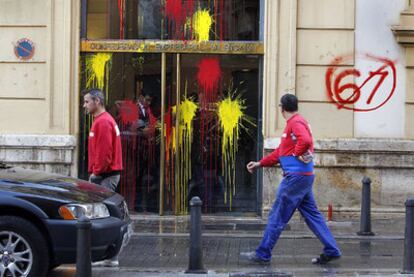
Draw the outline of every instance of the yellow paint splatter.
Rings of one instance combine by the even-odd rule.
[[[192,21],[193,21],[193,33],[195,38],[198,42],[207,41],[209,40],[210,31],[213,23],[213,19],[208,10],[207,9],[203,10],[200,9],[194,13]]]
[[[188,211],[187,194],[188,196],[188,182],[191,177],[191,150],[193,139],[193,129],[192,125],[198,108],[197,104],[191,99],[186,98],[180,103],[179,122],[179,135],[178,148],[180,160],[176,185],[176,205],[175,210],[176,214],[186,214]]]
[[[137,50],[138,53],[143,53],[145,49],[145,43],[142,42],[139,46],[139,48]]]
[[[104,53],[97,53],[99,54],[90,55],[86,56],[85,61],[86,88],[98,88],[103,90],[105,85],[105,79],[106,81],[106,88],[108,88],[109,76],[110,71],[112,54]],[[85,115],[84,122],[85,120],[85,125],[86,130],[83,132],[88,135],[92,124],[92,115]],[[108,96],[106,91],[106,101],[108,101]],[[84,141],[87,141],[87,137],[84,137]]]
[[[188,139],[192,139],[191,138],[190,134],[192,134],[192,122],[195,116],[197,109],[198,108],[196,103],[191,100],[187,98],[181,103],[180,108],[180,122],[182,125],[183,129],[185,129],[188,133]]]
[[[109,77],[110,72],[112,53],[96,53],[98,54],[91,55],[86,57],[85,65],[86,75],[86,88],[92,88],[94,87],[103,90],[105,86],[108,91]],[[106,101],[108,98],[106,92]]]
[[[234,141],[237,143],[238,136],[239,132],[239,123],[243,115],[242,109],[244,108],[242,104],[240,99],[232,100],[230,96],[221,101],[218,105],[218,114],[220,121],[221,126],[223,133],[223,144],[222,146],[225,150],[228,146],[233,145]]]
[[[171,133],[164,132],[164,138],[168,143],[170,145],[166,145],[167,156],[172,157],[178,155],[179,159],[176,163],[172,162],[175,174],[174,180],[173,197],[173,208],[176,215],[188,213],[188,205],[187,201],[188,189],[188,182],[191,178],[191,151],[193,140],[193,121],[196,115],[198,105],[191,99],[184,97],[184,100],[180,102],[178,125],[178,135],[176,126],[171,126]],[[175,119],[177,114],[177,106],[172,106],[170,111],[171,113],[171,119]],[[165,130],[168,125],[164,125]],[[173,182],[171,178],[169,182]]]
[[[232,198],[235,194],[236,164],[236,156],[238,149],[238,144],[240,129],[243,125],[243,121],[251,122],[244,113],[245,108],[244,101],[239,97],[233,98],[230,95],[219,102],[217,111],[222,135],[222,170],[225,182],[224,200],[226,204],[229,199],[229,206],[231,211],[232,203]]]

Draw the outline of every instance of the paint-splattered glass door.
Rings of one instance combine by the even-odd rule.
[[[121,136],[123,163],[124,168],[121,174],[121,180],[117,190],[125,197],[131,211],[157,213],[159,209],[160,165],[160,124],[159,120],[161,111],[161,54],[121,53],[98,53],[96,54],[83,54],[82,59],[82,88],[98,88],[104,91],[106,96],[106,108],[116,120],[121,132]],[[80,178],[88,179],[86,168],[88,155],[87,150],[88,136],[92,118],[84,113],[84,110],[80,107],[81,114],[80,119],[81,134],[80,169]]]
[[[259,150],[257,138],[257,126],[259,115],[259,72],[260,56],[254,55],[245,56],[223,55],[203,55],[187,54],[185,55],[174,55],[172,68],[176,70],[173,77],[175,92],[171,94],[167,92],[164,135],[165,141],[165,182],[164,191],[165,211],[172,211],[176,214],[184,214],[188,212],[188,201],[193,196],[199,196],[203,201],[204,213],[250,212],[254,213],[257,208],[257,185],[255,177],[247,172],[245,166],[248,161],[256,159]],[[176,90],[180,93],[175,95]]]
[[[139,212],[156,212],[162,214],[187,214],[190,197],[197,195],[203,200],[204,213],[257,213],[260,205],[260,192],[261,178],[247,173],[245,166],[248,161],[258,159],[261,152],[260,124],[261,112],[261,79],[260,66],[264,49],[263,43],[260,39],[263,27],[260,23],[260,10],[265,0],[83,0],[81,37],[82,65],[82,88],[95,86],[102,87],[108,97],[108,108],[121,126],[124,166],[119,191],[126,199],[131,210]],[[82,139],[79,168],[82,177],[86,178],[87,132],[91,122],[80,107]]]

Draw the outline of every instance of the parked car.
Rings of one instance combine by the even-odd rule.
[[[76,263],[76,227],[77,219],[84,215],[92,222],[91,237],[91,248],[92,262],[110,258],[117,254],[122,246],[128,242],[132,231],[131,222],[126,204],[122,196],[104,188],[79,179],[37,171],[7,166],[0,162],[0,276],[33,276],[38,277],[45,276],[50,269],[62,264]]]

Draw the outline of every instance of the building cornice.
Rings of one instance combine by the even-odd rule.
[[[414,7],[410,4],[407,9],[402,12],[401,13],[400,20],[400,24],[395,26],[392,26],[391,29],[393,32],[397,40],[397,42],[401,44],[406,47],[414,47]]]

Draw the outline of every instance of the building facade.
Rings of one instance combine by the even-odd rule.
[[[372,179],[372,210],[380,216],[403,212],[405,198],[414,193],[414,100],[412,74],[414,59],[414,3],[407,0],[236,0],[195,1],[84,0],[0,0],[0,64],[2,75],[0,79],[0,160],[17,165],[86,178],[87,140],[91,119],[82,109],[82,90],[96,86],[105,91],[108,111],[116,118],[121,130],[125,168],[119,190],[126,198],[131,210],[164,214],[184,214],[188,212],[187,199],[193,195],[200,195],[203,199],[205,213],[240,215],[266,214],[271,206],[280,177],[280,168],[270,168],[249,176],[244,166],[248,161],[258,159],[276,147],[283,131],[284,121],[278,110],[279,97],[287,92],[295,93],[300,101],[299,111],[309,120],[316,142],[316,179],[314,188],[318,203],[323,211],[331,203],[337,217],[351,215],[359,211],[362,177],[367,176]]]

